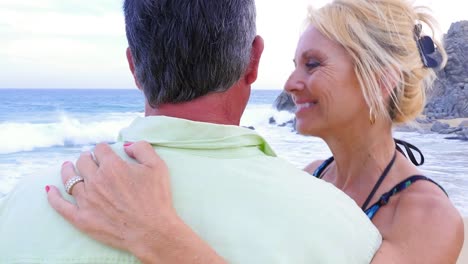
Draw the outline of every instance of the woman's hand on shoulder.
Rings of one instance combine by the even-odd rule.
[[[463,245],[464,235],[464,227],[463,220],[460,214],[448,198],[438,187],[431,183],[425,182],[414,183],[408,191],[402,193],[395,211],[390,229],[384,236],[384,240],[381,247],[375,256],[372,264],[395,263],[401,264],[410,263],[424,263],[426,264],[455,263],[459,255]]]
[[[172,204],[169,171],[165,163],[155,152],[151,145],[145,142],[137,142],[124,148],[126,153],[138,163],[130,163],[123,160],[106,144],[98,144],[94,151],[94,157],[88,152],[81,155],[75,166],[67,161],[62,167],[62,179],[64,183],[76,174],[84,178],[84,182],[76,183],[72,190],[72,194],[76,201],[76,205],[67,201],[62,197],[58,188],[50,185],[48,193],[48,200],[52,207],[69,222],[77,228],[93,238],[108,245],[131,252],[144,263],[225,263],[222,259],[179,218]]]

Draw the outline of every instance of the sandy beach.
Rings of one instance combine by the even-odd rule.
[[[443,123],[449,124],[452,127],[458,127],[462,122],[467,121],[468,121],[468,118],[458,118],[454,119],[441,119],[437,120]]]
[[[465,240],[461,254],[457,262],[457,264],[468,264],[468,244],[467,240],[468,236],[468,217],[466,217],[465,216],[464,221]]]
[[[455,128],[460,126],[462,122],[468,122],[468,118],[457,118],[453,119],[436,119],[429,122],[430,121],[421,122],[415,121],[402,125],[396,125],[397,131],[418,131],[422,133],[432,132],[431,131],[432,127],[436,120],[437,121],[446,124],[448,124],[451,128]],[[421,120],[427,120],[427,117],[424,115],[420,115],[419,118]],[[466,127],[466,123],[463,125]],[[452,134],[450,135],[454,135],[456,134]],[[450,136],[449,134],[446,135]]]

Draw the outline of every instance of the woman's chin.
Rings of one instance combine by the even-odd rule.
[[[320,135],[320,133],[321,129],[310,124],[302,124],[299,122],[297,122],[296,125],[296,130],[299,134],[307,136],[316,136]]]

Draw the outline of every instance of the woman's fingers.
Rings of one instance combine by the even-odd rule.
[[[138,163],[145,165],[149,167],[156,167],[156,166],[164,164],[162,160],[159,155],[157,155],[151,144],[145,141],[141,141],[131,144],[127,144],[125,148],[124,149],[128,156],[138,161]]]
[[[74,225],[78,227],[77,220],[78,209],[77,206],[72,203],[71,203],[63,198],[58,188],[54,186],[48,186],[46,187],[47,193],[47,198],[50,205],[63,217]]]
[[[84,191],[84,178],[78,174],[72,162],[68,161],[63,163],[61,170],[62,181],[65,187],[65,189],[69,194],[74,196],[75,197],[79,197]]]
[[[95,160],[98,165],[103,163],[106,159],[112,159],[119,158],[119,157],[112,149],[108,144],[104,143],[101,143],[97,144],[94,150],[94,156]]]
[[[90,175],[94,175],[98,169],[98,165],[97,165],[91,152],[83,152],[80,156],[76,163],[76,170],[83,178],[87,179]]]

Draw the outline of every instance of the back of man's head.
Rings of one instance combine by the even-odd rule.
[[[221,92],[225,91],[238,81],[249,66],[251,46],[256,34],[254,0],[125,0],[124,7],[127,37],[135,68],[134,76],[144,92],[149,104],[153,107],[163,104],[186,102],[213,92]]]

